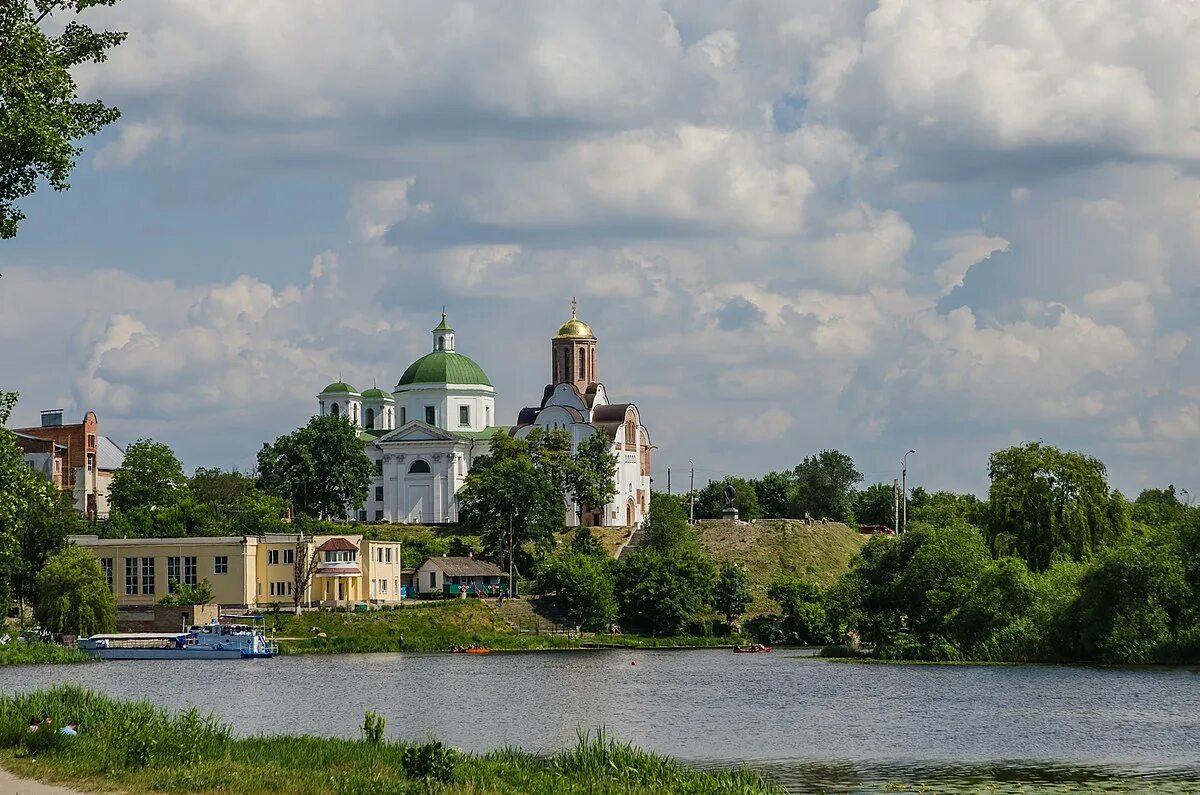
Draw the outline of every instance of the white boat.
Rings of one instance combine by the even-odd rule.
[[[261,629],[242,624],[221,624],[214,621],[210,624],[193,626],[185,632],[169,633],[120,633],[98,634],[78,641],[78,648],[89,655],[106,659],[225,659],[268,658],[278,655],[278,646],[266,639]]]

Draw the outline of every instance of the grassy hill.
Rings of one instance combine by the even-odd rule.
[[[848,567],[849,563],[868,537],[841,523],[807,525],[797,520],[759,520],[749,525],[718,521],[705,521],[696,526],[696,532],[702,548],[718,562],[728,561],[745,566],[748,575],[753,599],[748,612],[752,614],[775,612],[778,608],[765,594],[766,588],[780,574],[791,574],[807,578],[826,586],[831,585]]]

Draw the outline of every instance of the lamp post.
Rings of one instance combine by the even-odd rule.
[[[689,460],[690,473],[689,498],[689,524],[694,526],[694,504],[695,500],[694,485],[694,462]]]
[[[907,455],[916,453],[915,449],[910,449],[902,456],[902,469],[901,488],[903,496],[903,511],[901,527],[901,532],[905,534],[907,523],[907,510],[908,494],[906,484],[907,462]]]
[[[1185,508],[1190,506],[1190,495],[1189,491],[1185,488],[1181,488],[1179,493],[1185,497],[1184,502]]]

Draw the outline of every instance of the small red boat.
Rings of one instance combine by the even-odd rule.
[[[747,646],[742,646],[738,645],[734,646],[734,653],[768,653],[772,651],[773,647],[755,643]]]
[[[491,649],[477,646],[464,647],[460,646],[456,646],[449,649],[450,653],[481,654],[487,654],[491,653]]]

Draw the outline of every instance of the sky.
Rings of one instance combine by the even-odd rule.
[[[1200,490],[1200,311],[1200,8],[1189,0],[887,0],[563,2],[127,0],[85,12],[92,25],[130,31],[108,62],[77,71],[81,94],[118,105],[123,119],[85,144],[68,192],[38,191],[17,238],[0,244],[0,382],[22,393],[13,422],[36,425],[40,408],[98,412],[102,432],[124,444],[145,436],[171,444],[186,466],[252,467],[258,447],[307,421],[326,382],[391,388],[410,361],[429,350],[443,304],[458,332],[457,347],[490,373],[501,420],[539,399],[550,372],[549,339],[569,314],[572,296],[599,339],[599,372],[614,400],[636,402],[655,445],[654,487],[681,490],[693,461],[698,482],[789,467],[825,447],[850,453],[869,482],[890,482],[909,448],[909,484],[985,493],[990,452],[1034,439],[1098,456],[1124,493],[1171,483]]]

